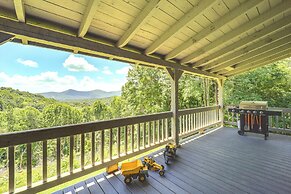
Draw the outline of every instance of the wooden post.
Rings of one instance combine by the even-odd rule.
[[[171,110],[173,114],[172,125],[172,137],[178,147],[179,145],[179,133],[180,129],[179,128],[179,122],[178,109],[179,111],[178,102],[178,82],[183,72],[177,69],[171,69],[167,68],[167,71],[171,78]]]
[[[221,126],[223,126],[224,122],[224,116],[223,107],[224,109],[223,104],[223,95],[224,81],[226,80],[220,79],[217,80],[218,88],[217,94],[218,96],[218,102],[217,102],[220,107],[219,108],[219,119],[221,122]]]

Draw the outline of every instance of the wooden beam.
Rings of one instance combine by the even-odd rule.
[[[204,66],[215,60],[216,60],[228,54],[229,53],[233,52],[237,49],[241,48],[250,44],[257,40],[258,38],[262,38],[274,32],[279,31],[286,26],[290,26],[291,16],[288,16],[266,27],[261,30],[254,33],[224,48],[223,48],[216,52],[208,56],[203,58],[196,62],[194,63],[192,67],[199,67]]]
[[[236,75],[249,71],[253,69],[267,65],[277,61],[285,59],[291,57],[291,49],[289,49],[282,52],[277,53],[274,55],[270,56],[266,59],[260,60],[262,61],[256,61],[258,62],[254,63],[251,65],[239,68],[233,71],[228,73],[228,76],[232,76]]]
[[[14,0],[13,3],[14,1],[14,5],[17,18],[19,22],[25,22],[25,11],[24,4],[23,0]]]
[[[89,0],[86,10],[84,14],[79,28],[78,35],[80,37],[84,37],[88,30],[90,26],[96,12],[96,10],[100,1],[101,0]]]
[[[216,67],[218,70],[223,69],[226,67],[231,66],[233,64],[237,63],[235,59],[245,54],[247,54],[254,50],[258,49],[272,43],[285,37],[290,35],[291,33],[291,27],[290,27],[285,30],[281,31],[280,31],[272,35],[258,41],[253,44],[250,45],[240,49],[221,58],[203,67],[202,70],[204,70],[215,69],[213,70],[214,72]],[[230,64],[232,64],[231,65],[227,65]]]
[[[283,1],[283,2],[272,9],[258,16],[250,21],[231,31],[227,33],[223,36],[217,39],[211,43],[207,45],[201,49],[196,51],[184,58],[179,62],[183,63],[187,63],[190,62],[200,55],[201,55],[208,52],[229,41],[254,28],[258,25],[259,25],[272,19],[276,16],[278,15],[282,15],[283,13],[288,11],[291,10],[291,1]]]
[[[278,40],[276,40],[270,44],[267,44],[267,45],[257,49],[249,52],[246,54],[229,61],[225,63],[210,70],[210,72],[217,72],[224,69],[224,68],[238,64],[244,61],[250,61],[257,56],[262,55],[260,54],[274,50],[276,50],[278,46],[279,47],[288,43],[291,42],[291,34],[287,34],[290,35],[286,37]]]
[[[271,50],[260,55],[250,60],[248,60],[244,62],[237,65],[234,70],[227,72],[228,71],[220,72],[228,76],[233,74],[239,71],[243,71],[251,67],[255,66],[260,63],[264,62],[266,59],[270,59],[278,57],[284,55],[288,54],[290,51],[290,47],[291,43],[286,44],[274,50]]]
[[[0,32],[0,45],[1,45],[12,40],[14,37],[14,35],[3,33]]]
[[[223,26],[232,21],[239,16],[243,14],[251,8],[255,6],[259,3],[263,1],[261,0],[249,0],[244,3],[238,6],[234,9],[229,12],[207,27],[202,30],[194,36],[173,50],[168,54],[166,55],[165,59],[168,60],[175,57],[185,50],[193,46],[197,42],[201,40],[206,37],[212,33],[213,33]]]
[[[153,43],[145,50],[145,52],[147,55],[153,53],[160,47],[169,39],[179,32],[180,32],[181,29],[186,26],[192,21],[200,14],[208,8],[212,6],[215,2],[215,0],[202,0],[204,1],[199,1],[199,3],[193,8],[188,12],[181,18],[172,26]]]
[[[118,47],[122,47],[126,45],[139,30],[144,23],[152,16],[154,12],[158,7],[158,6],[162,0],[153,0],[149,1],[144,9],[138,15],[134,21],[132,22],[130,26],[127,30],[119,40],[116,45]]]
[[[163,60],[163,59],[155,57],[147,56],[137,52],[122,49],[89,40],[76,37],[71,35],[65,34],[31,25],[17,22],[3,18],[0,18],[0,32],[6,33],[20,37],[26,37],[29,41],[29,43],[36,43],[43,46],[52,47],[65,50],[73,50],[78,48],[79,53],[95,56],[102,57],[114,57],[115,60],[119,60],[126,61],[130,63],[139,63],[143,65],[156,66],[165,68],[167,67],[182,70],[188,73],[196,75],[204,76],[212,78],[224,78],[218,75],[184,66],[178,63]]]

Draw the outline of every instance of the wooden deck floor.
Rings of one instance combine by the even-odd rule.
[[[186,142],[178,149],[177,153],[178,157],[170,165],[166,166],[166,170],[165,177],[160,177],[156,172],[149,172],[150,176],[145,183],[141,183],[135,180],[128,186],[123,183],[123,176],[119,174],[113,176],[109,176],[102,174],[57,192],[55,193],[108,193],[112,194],[117,193],[180,193],[221,193],[225,194],[230,193],[291,193],[291,136],[286,136],[270,134],[269,140],[265,141],[262,135],[248,134],[245,136],[239,136],[236,129],[227,128],[223,128],[194,140]],[[160,163],[164,163],[162,156],[157,156],[156,161]]]

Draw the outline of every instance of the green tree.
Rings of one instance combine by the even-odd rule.
[[[96,100],[93,105],[93,113],[96,121],[97,120],[101,120],[108,119],[110,114],[109,115],[109,110],[106,104],[99,100]]]

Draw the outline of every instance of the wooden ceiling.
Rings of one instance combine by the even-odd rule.
[[[0,41],[5,42],[4,40],[48,47],[65,50],[73,52],[146,65],[180,69],[186,72],[214,78],[223,78],[247,71],[291,56],[291,0],[0,0]]]

